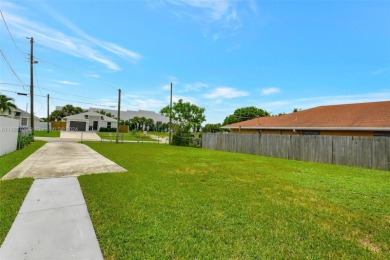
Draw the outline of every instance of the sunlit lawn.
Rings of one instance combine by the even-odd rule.
[[[130,144],[88,143],[90,147],[127,169],[127,173],[87,175],[79,177],[82,188],[100,245],[106,259],[192,259],[196,258],[221,259],[283,259],[287,258],[308,259],[386,259],[390,258],[390,172],[380,171],[269,158],[257,156],[154,144]]]
[[[5,238],[14,220],[31,185],[34,179],[30,178],[25,178],[23,179],[17,179],[0,181],[0,223],[1,221],[0,230],[0,246]],[[45,144],[45,142],[39,141],[35,141],[35,142],[22,149],[6,155],[0,157],[0,178],[2,177],[26,158],[38,149]]]
[[[134,132],[129,132],[127,133],[119,133],[119,140],[122,140],[122,136],[123,136],[123,140],[130,141],[141,141],[139,142],[146,141],[157,141],[147,135],[143,134],[143,132],[139,132],[133,133]],[[100,132],[96,133],[101,137],[106,140],[110,140],[115,141],[116,139],[116,133]]]
[[[34,136],[39,137],[60,137],[60,131],[51,130],[49,133],[46,131],[34,131]]]

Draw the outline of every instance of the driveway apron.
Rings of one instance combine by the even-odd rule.
[[[69,176],[77,176],[85,174],[113,172],[122,172],[126,170],[98,153],[87,146],[83,144],[70,142],[51,142],[46,144],[26,159],[20,164],[4,176],[3,179],[21,178],[25,177],[42,178],[49,178]]]

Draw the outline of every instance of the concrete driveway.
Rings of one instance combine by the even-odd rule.
[[[30,156],[3,177],[2,179],[7,179],[28,177],[41,178],[51,178],[69,176],[76,176],[94,173],[122,172],[127,170],[96,152],[84,144],[69,142],[52,142],[46,144]]]

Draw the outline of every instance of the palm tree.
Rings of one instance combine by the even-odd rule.
[[[154,126],[154,120],[150,118],[147,118],[145,122],[145,127],[148,131],[152,131]]]
[[[3,114],[6,112],[10,115],[12,111],[12,109],[16,109],[17,108],[15,104],[13,103],[14,101],[14,99],[6,96],[4,95],[0,95],[0,113]]]
[[[131,120],[134,124],[135,125],[135,129],[138,130],[139,128],[140,122],[140,118],[138,116],[134,116],[136,117],[132,117],[134,118]]]

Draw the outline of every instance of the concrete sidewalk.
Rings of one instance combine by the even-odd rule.
[[[0,259],[5,259],[9,260],[20,259],[103,259],[99,246],[79,184],[76,177],[69,177],[65,178],[36,179],[29,191],[17,216],[5,240],[0,249]]]

